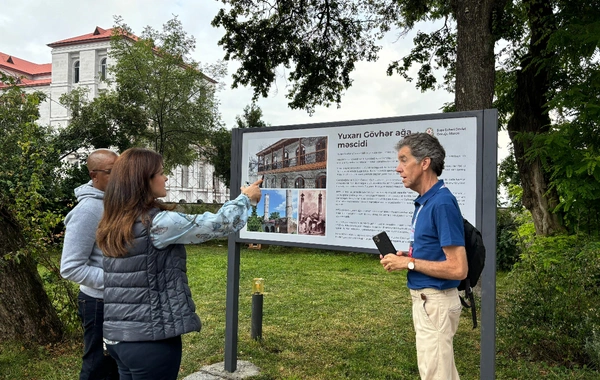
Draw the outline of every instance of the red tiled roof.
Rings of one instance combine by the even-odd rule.
[[[52,48],[77,44],[93,42],[102,41],[109,41],[112,35],[113,29],[104,29],[97,26],[94,31],[94,32],[87,34],[62,40],[48,44],[46,45]],[[130,38],[135,39],[135,36],[130,36]]]
[[[23,86],[29,87],[36,86],[50,85],[51,83],[51,78],[34,80],[30,80],[25,78],[21,78],[19,84]]]
[[[0,67],[8,70],[9,71],[14,71],[29,75],[41,75],[45,74],[50,75],[51,73],[51,63],[43,64],[38,64],[34,63],[0,52]]]
[[[18,84],[17,82],[17,86],[22,87],[31,87],[44,86],[48,86],[52,83],[50,78],[47,79],[31,80],[24,78],[20,78]],[[0,89],[9,87],[9,85],[2,83],[0,83]]]

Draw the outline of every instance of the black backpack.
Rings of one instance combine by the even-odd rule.
[[[468,298],[469,302],[468,304],[463,297],[460,297],[461,302],[464,307],[471,309],[473,322],[473,328],[477,327],[476,309],[472,287],[476,285],[484,268],[485,262],[486,251],[480,231],[475,228],[470,222],[463,218],[464,224],[465,246],[468,264],[468,273],[466,278],[459,283],[458,290],[460,291],[465,290],[465,298]]]

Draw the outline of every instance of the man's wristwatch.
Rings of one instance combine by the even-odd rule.
[[[413,258],[411,258],[407,265],[409,271],[410,269],[411,271],[415,269],[415,259]]]

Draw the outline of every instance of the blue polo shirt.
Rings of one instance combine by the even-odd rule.
[[[424,194],[415,199],[415,211],[413,215],[412,226],[414,227],[413,258],[434,261],[442,261],[446,260],[442,247],[449,246],[465,246],[463,218],[459,206],[455,197],[444,184],[443,180],[439,180],[435,185]],[[408,281],[408,287],[412,289],[433,288],[442,290],[457,287],[461,281],[435,278],[416,271],[408,271],[407,277]]]

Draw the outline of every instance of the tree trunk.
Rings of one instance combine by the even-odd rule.
[[[63,331],[62,324],[45,291],[34,260],[30,257],[23,255],[17,258],[3,259],[5,254],[14,252],[24,245],[24,240],[17,225],[6,209],[0,208],[0,341],[15,340],[25,343],[49,344],[59,341],[62,337]]]
[[[492,17],[494,9],[502,9],[507,0],[456,0],[452,2],[453,12],[457,21],[457,42],[455,96],[455,107],[459,111],[477,110],[491,108],[494,94],[495,76],[495,60],[494,51],[495,39],[492,33]]]
[[[546,65],[537,60],[546,58],[546,51],[548,40],[549,30],[554,28],[552,22],[552,8],[549,2],[537,0],[530,0],[528,6],[528,14],[531,31],[531,37],[528,54],[521,58],[521,68],[517,73],[517,85],[514,103],[514,112],[507,126],[510,138],[513,144],[515,157],[520,176],[523,189],[522,203],[531,212],[537,235],[550,235],[559,231],[563,230],[558,216],[552,212],[558,203],[558,194],[554,191],[548,191],[549,185],[549,176],[539,159],[526,159],[525,155],[531,145],[531,135],[548,132],[552,123],[545,109],[549,87],[549,73]]]

